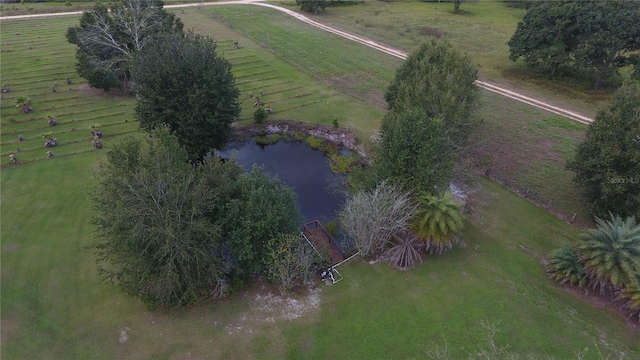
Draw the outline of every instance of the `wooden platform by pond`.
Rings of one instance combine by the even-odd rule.
[[[337,264],[344,260],[346,255],[345,251],[342,248],[326,229],[317,219],[304,225],[303,232],[305,236],[311,243],[325,260],[333,265]]]

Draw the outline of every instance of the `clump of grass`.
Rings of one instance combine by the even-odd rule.
[[[323,150],[323,143],[322,139],[314,137],[315,136],[309,136],[305,138],[305,142],[313,149],[318,150]]]
[[[330,168],[332,172],[341,173],[348,173],[351,169],[355,162],[355,158],[352,156],[345,156],[336,153],[336,154],[330,157],[331,161]]]
[[[265,146],[277,143],[281,140],[281,136],[278,134],[270,134],[266,135],[253,137],[256,144],[261,146]]]

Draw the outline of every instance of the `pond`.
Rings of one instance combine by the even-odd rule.
[[[265,171],[278,178],[295,190],[298,195],[301,212],[307,221],[318,220],[325,222],[335,219],[336,213],[341,207],[345,201],[346,175],[332,173],[329,166],[329,159],[321,152],[313,149],[305,143],[294,141],[280,141],[274,144],[263,146],[257,144],[252,139],[246,142],[234,145],[231,149],[224,150],[221,154],[225,157],[233,157],[247,172],[255,164],[263,166]]]

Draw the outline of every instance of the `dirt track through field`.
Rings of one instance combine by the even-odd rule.
[[[406,59],[408,54],[399,50],[383,45],[371,40],[345,32],[315,21],[302,14],[280,6],[264,3],[265,0],[236,0],[234,1],[226,1],[203,3],[182,4],[165,6],[166,9],[190,7],[230,5],[251,5],[267,7],[283,12],[305,23],[328,32],[359,43],[372,48],[402,59]],[[484,89],[509,98],[566,118],[582,123],[587,124],[591,123],[593,119],[576,113],[560,107],[554,106],[543,101],[526,96],[513,90],[502,87],[483,81],[477,80],[475,84]],[[79,15],[83,12],[67,12],[65,13],[57,13],[25,15],[0,17],[0,21],[4,21],[14,19],[24,19],[57,16]]]

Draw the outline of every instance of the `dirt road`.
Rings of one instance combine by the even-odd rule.
[[[234,1],[226,1],[203,3],[181,4],[164,6],[168,9],[177,8],[208,6],[235,5],[250,5],[268,7],[285,13],[303,22],[315,27],[331,33],[356,42],[402,59],[406,59],[408,54],[399,50],[383,45],[371,40],[339,30],[313,20],[304,15],[289,9],[280,6],[264,3],[265,0],[236,0]],[[587,124],[591,123],[593,119],[576,113],[560,107],[554,106],[543,101],[526,96],[517,92],[512,89],[508,89],[483,81],[477,80],[476,83],[481,88],[526,104],[581,123]],[[68,12],[64,13],[57,13],[25,15],[0,17],[0,21],[57,16],[79,15],[83,12]]]

